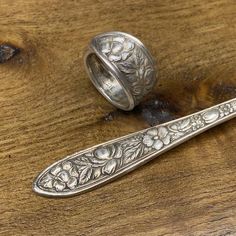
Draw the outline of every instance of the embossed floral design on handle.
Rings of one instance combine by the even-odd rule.
[[[179,119],[125,136],[88,149],[67,157],[60,161],[52,165],[42,172],[36,179],[33,185],[34,191],[42,195],[59,197],[70,196],[81,193],[111,181],[120,176],[134,169],[166,151],[214,126],[232,118],[236,117],[236,98],[218,105]]]

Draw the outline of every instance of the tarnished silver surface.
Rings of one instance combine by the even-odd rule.
[[[100,186],[124,174],[133,170],[161,154],[212,127],[236,117],[236,98],[182,118],[125,136],[90,148],[74,154],[59,161],[50,166],[37,177],[33,185],[33,190],[37,193],[46,196],[62,197],[75,195]]]
[[[136,38],[128,34],[120,32],[109,32],[97,36],[93,38],[85,55],[85,65],[89,76],[94,85],[107,100],[117,107],[124,110],[132,110],[141,100],[147,93],[151,91],[156,82],[156,72],[154,60],[145,46]]]

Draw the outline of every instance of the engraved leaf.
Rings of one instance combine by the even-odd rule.
[[[147,67],[149,66],[149,60],[146,58],[144,61],[144,66]]]
[[[81,166],[88,165],[88,163],[90,163],[89,159],[87,157],[83,156],[79,157],[79,158],[74,160],[74,162],[78,165],[83,165]]]
[[[139,145],[142,139],[142,135],[138,135],[136,136],[126,140],[122,143],[122,147],[123,147],[125,153],[125,150],[131,147],[135,147],[135,146]]]
[[[140,142],[138,143],[134,146],[128,147],[124,150],[124,163],[128,163],[132,161],[138,157],[138,156],[142,154],[143,150],[141,143]]]
[[[115,172],[117,164],[116,160],[113,159],[107,162],[107,163],[103,168],[103,173],[105,174],[109,174],[109,175]]]
[[[176,140],[181,137],[186,133],[182,132],[174,132],[176,133],[172,133],[170,134],[172,141],[175,140]]]
[[[141,50],[139,49],[137,49],[136,52],[136,64],[140,69],[141,66],[145,66],[145,58]]]
[[[135,68],[133,63],[128,61],[123,61],[123,62],[118,64],[119,69],[123,72],[127,74],[132,74],[136,72],[136,68]]]
[[[78,172],[82,172],[84,169],[88,168],[88,165],[81,165],[77,166],[77,168]]]
[[[179,125],[179,129],[184,130],[184,129],[189,127],[190,123],[190,119],[186,119],[182,121],[181,121]]]
[[[148,85],[148,84],[153,82],[152,77],[153,79],[154,74],[154,70],[153,72],[152,68],[148,68],[145,72],[144,78],[145,80],[145,84]]]
[[[170,129],[174,131],[185,131],[191,127],[191,124],[190,119],[186,119],[182,121],[178,121],[180,122],[174,124],[170,126]]]
[[[90,168],[85,168],[85,170],[84,168],[80,174],[79,178],[79,182],[80,184],[84,184],[90,180],[92,175],[92,169]]]

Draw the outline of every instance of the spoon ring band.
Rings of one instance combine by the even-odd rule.
[[[100,93],[110,102],[119,109],[126,110],[132,110],[141,100],[147,93],[149,93],[156,83],[156,69],[154,60],[145,46],[135,37],[126,33],[120,32],[109,32],[94,37],[90,43],[84,59],[87,72],[91,80]]]

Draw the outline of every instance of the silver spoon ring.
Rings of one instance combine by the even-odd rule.
[[[110,32],[98,35],[93,38],[90,43],[84,59],[86,70],[92,82],[101,94],[111,103],[118,108],[124,110],[132,110],[142,99],[147,93],[149,93],[156,83],[156,69],[154,60],[148,50],[143,44],[142,42],[133,36],[122,32]]]

